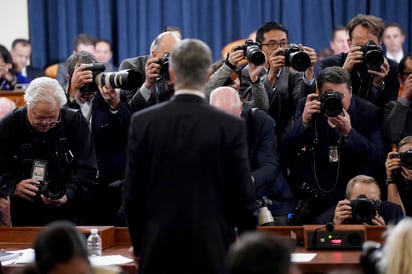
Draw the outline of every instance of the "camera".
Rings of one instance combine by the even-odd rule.
[[[335,117],[342,113],[343,108],[341,98],[342,100],[342,95],[339,93],[330,89],[320,93],[320,94],[316,99],[320,101],[321,103],[321,115],[325,114],[326,116],[331,117]]]
[[[48,198],[55,200],[62,198],[65,194],[66,193],[65,188],[65,182],[59,179],[54,179],[56,180],[52,180],[46,181],[41,183],[39,187],[40,191],[39,192]]]
[[[384,59],[383,48],[377,44],[372,40],[369,40],[366,44],[361,47],[361,51],[363,52],[363,61],[366,66],[368,70],[380,71],[380,68],[384,62]]]
[[[383,257],[382,246],[379,242],[371,241],[365,241],[362,246],[362,251],[360,259],[360,263],[363,270],[363,273],[368,274],[376,274],[381,272],[379,268],[379,263]]]
[[[258,214],[258,225],[261,226],[273,226],[274,224],[274,219],[269,209],[268,208],[269,205],[272,205],[272,201],[265,196],[263,196],[261,200],[257,200]]]
[[[369,223],[376,215],[376,212],[379,211],[380,206],[380,202],[368,199],[365,194],[361,194],[355,199],[350,201],[350,205],[352,208],[352,221],[359,224],[365,223]]]
[[[10,174],[4,174],[0,176],[0,197],[6,197],[12,195],[15,191],[16,185],[14,180],[12,180]]]
[[[244,56],[252,63],[257,66],[262,65],[265,61],[265,56],[263,52],[262,53],[260,44],[249,39],[247,40],[246,40],[244,44],[236,47],[235,50],[239,50],[240,49],[244,51]]]
[[[412,169],[412,149],[409,149],[404,152],[403,152],[396,154],[392,155],[391,158],[400,158],[403,166],[408,169]]]
[[[303,198],[298,201],[294,210],[292,217],[289,221],[289,225],[301,225],[313,222],[312,221],[315,216],[318,203],[322,203],[326,196],[324,192],[306,182],[303,182],[298,189],[302,195]]]
[[[277,55],[281,55],[285,56],[285,66],[290,66],[294,68],[297,71],[303,72],[304,71],[309,67],[311,66],[311,62],[310,58],[308,54],[298,47],[298,45],[291,43],[288,47],[278,52]]]
[[[170,80],[169,69],[169,53],[166,53],[161,59],[160,57],[156,63],[160,65],[161,66],[160,73],[161,78],[166,79],[164,80],[168,81]]]
[[[93,72],[93,82],[85,84],[81,89],[80,87],[80,92],[94,92],[98,90],[97,84],[103,86],[108,83],[112,88],[131,89],[136,88],[143,83],[143,79],[141,74],[132,69],[117,71],[119,72],[104,72],[105,68],[105,65],[101,63],[92,63],[88,65],[88,69]]]

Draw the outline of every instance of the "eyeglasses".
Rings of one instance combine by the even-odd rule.
[[[286,48],[284,47],[288,46],[289,42],[287,41],[283,41],[278,43],[278,42],[273,41],[269,41],[269,42],[265,44],[261,44],[262,46],[266,46],[270,49],[273,50],[280,48]]]
[[[42,119],[36,120],[31,124],[34,126],[47,126],[51,127],[56,125],[57,124],[61,122],[60,116],[59,119],[55,121],[53,121],[50,119]]]
[[[402,72],[401,75],[406,76],[408,76],[412,74],[412,72]]]

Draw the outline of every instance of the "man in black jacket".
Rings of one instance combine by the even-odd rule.
[[[256,108],[252,108],[247,105],[243,105],[237,91],[231,87],[224,87],[216,88],[211,94],[210,99],[211,104],[225,111],[243,119],[246,125],[248,146],[248,157],[252,172],[251,175],[255,184],[257,200],[264,202],[263,196],[270,200],[268,207],[272,214],[275,225],[288,225],[288,213],[292,212],[293,208],[293,196],[289,187],[280,170],[278,160],[278,156],[276,132],[276,125],[273,119],[265,112]]]
[[[359,14],[350,20],[346,27],[349,34],[349,41],[350,51],[347,53],[341,53],[322,60],[320,65],[321,69],[332,66],[340,66],[350,73],[352,84],[353,94],[372,102],[383,112],[384,105],[391,100],[396,100],[399,87],[399,83],[397,79],[398,68],[396,62],[390,59],[386,59],[380,46],[385,25],[383,19],[370,15]]]
[[[55,220],[64,219],[72,221],[76,220],[85,187],[91,184],[96,175],[96,161],[92,139],[86,122],[79,111],[63,108],[66,102],[66,95],[57,81],[46,77],[41,77],[32,81],[25,93],[26,107],[18,108],[4,117],[0,122],[0,171],[2,187],[10,187],[11,201],[11,216],[13,226],[41,226]]]

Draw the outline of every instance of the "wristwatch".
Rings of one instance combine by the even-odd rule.
[[[386,182],[386,186],[389,186],[391,184],[396,184],[396,183],[392,178],[388,178],[384,181]]]
[[[374,87],[380,90],[384,90],[385,86],[385,82],[382,80],[380,84],[377,86],[374,85]]]

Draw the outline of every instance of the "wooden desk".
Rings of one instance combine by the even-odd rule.
[[[331,250],[313,251],[308,251],[304,249],[300,242],[303,237],[303,227],[297,226],[290,227],[285,226],[283,227],[259,227],[259,231],[275,234],[290,239],[291,234],[295,236],[298,244],[295,252],[300,253],[316,253],[315,258],[309,262],[303,262],[295,263],[303,273],[309,274],[318,273],[325,273],[338,268],[361,270],[359,262],[361,250],[349,251],[335,251]],[[0,247],[7,250],[20,249],[32,247],[33,242],[42,228],[43,227],[0,227]],[[129,253],[130,241],[127,228],[123,227],[99,227],[99,232],[102,236],[104,244],[103,255],[121,255],[133,259],[132,255]],[[367,240],[382,239],[380,235],[384,230],[384,228],[374,227],[367,227]],[[137,271],[137,266],[135,262],[122,265],[121,266],[126,273],[131,273],[135,274]],[[3,266],[5,274],[12,273],[20,265]],[[79,230],[84,233],[88,233],[90,227],[79,227]]]
[[[22,90],[17,90],[13,91],[0,91],[0,97],[6,97],[10,99],[16,103],[16,107],[24,106],[25,105],[24,96],[24,91]]]

